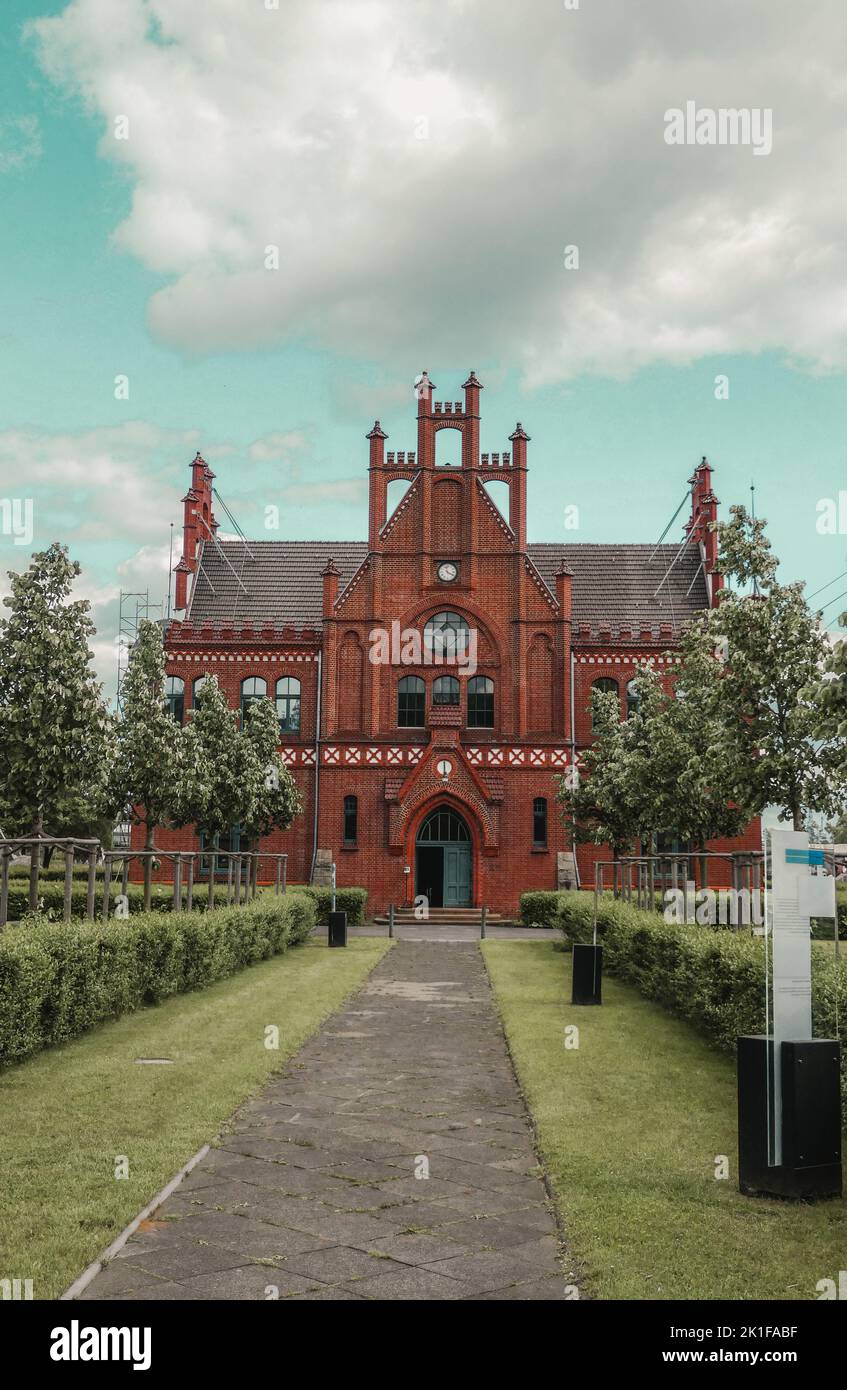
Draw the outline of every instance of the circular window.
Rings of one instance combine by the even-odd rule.
[[[426,624],[424,630],[424,643],[427,650],[436,660],[455,661],[468,653],[470,630],[466,620],[459,614],[448,610],[435,614]]]

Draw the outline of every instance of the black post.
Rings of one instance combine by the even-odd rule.
[[[572,1005],[600,1005],[602,1001],[602,946],[577,943],[573,945]]]
[[[328,944],[330,948],[347,947],[347,913],[343,911],[329,912],[328,929]]]
[[[484,904],[481,910],[481,939],[486,939],[486,930],[487,908]]]
[[[388,912],[388,935],[389,939],[393,939],[394,935],[394,913],[395,911],[393,902],[391,903]]]

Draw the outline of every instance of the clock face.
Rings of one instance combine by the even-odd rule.
[[[452,562],[444,562],[438,566],[437,574],[440,580],[446,582],[454,581],[457,577],[458,573],[458,568],[456,564]]]

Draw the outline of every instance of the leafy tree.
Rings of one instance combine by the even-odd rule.
[[[209,907],[214,904],[214,851],[219,847],[221,835],[229,834],[234,826],[243,824],[252,813],[258,775],[254,750],[238,726],[237,715],[228,705],[216,679],[212,677],[204,682],[192,720],[186,729],[186,754],[194,773],[182,813],[187,821],[192,821],[209,845]]]
[[[560,779],[557,797],[563,818],[572,821],[575,838],[578,842],[609,846],[615,859],[630,852],[641,831],[643,819],[643,799],[637,770],[638,756],[634,751],[630,722],[621,723],[619,698],[615,693],[592,690],[592,722],[595,738],[590,747],[582,753],[580,770],[571,769]]]
[[[833,813],[844,801],[839,739],[820,739],[820,711],[814,696],[830,648],[819,618],[804,599],[802,583],[783,585],[776,578],[778,563],[765,532],[765,521],[751,517],[742,506],[733,506],[729,523],[718,524],[720,570],[731,583],[721,591],[719,605],[694,621],[683,639],[681,682],[692,701],[692,709],[704,722],[713,741],[704,752],[705,781],[726,791],[746,821],[772,805],[799,830],[806,811]]]
[[[122,712],[116,727],[116,753],[110,779],[112,804],[116,812],[128,812],[131,822],[145,827],[144,850],[154,850],[156,829],[161,826],[183,824],[192,807],[195,770],[187,755],[187,742],[182,728],[165,706],[165,664],[161,627],[145,619],[140,626],[136,642],[132,648],[123,686]],[[146,909],[151,905],[152,857],[144,859],[144,896]]]
[[[34,554],[24,573],[9,572],[12,593],[3,600],[10,615],[0,620],[0,777],[4,833],[35,836],[58,835],[71,824],[93,825],[105,811],[112,742],[112,723],[90,664],[93,656],[88,644],[94,630],[88,600],[71,601],[72,586],[81,571],[78,562],[69,560],[67,549],[55,541],[46,551]],[[39,852],[32,854],[28,904],[33,911],[37,904]]]
[[[302,809],[300,794],[290,773],[277,753],[279,737],[279,720],[273,703],[266,698],[252,701],[249,705],[245,728],[245,734],[255,760],[253,771],[254,796],[250,808],[241,822],[243,831],[254,849],[258,848],[260,839],[277,830],[287,830]]]

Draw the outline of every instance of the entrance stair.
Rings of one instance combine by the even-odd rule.
[[[413,908],[396,908],[394,916],[395,925],[416,926],[481,926],[481,909],[465,907],[429,908],[428,916],[424,919],[416,917]],[[487,925],[510,925],[509,919],[505,919],[499,914],[489,911],[486,918]],[[383,913],[374,918],[375,925],[388,925],[388,913]]]

